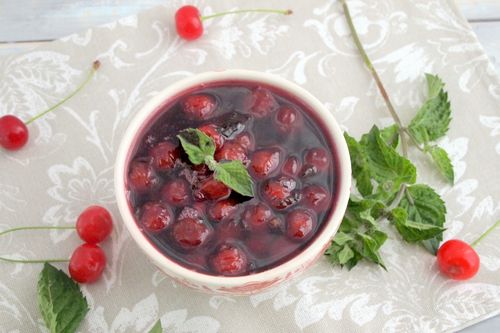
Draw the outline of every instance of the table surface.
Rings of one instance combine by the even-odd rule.
[[[0,55],[15,54],[69,34],[77,32],[90,27],[112,21],[125,16],[131,15],[159,4],[164,3],[164,0],[36,0],[0,0]],[[462,12],[469,21],[483,47],[500,75],[500,0],[457,0]],[[462,331],[466,333],[473,333],[500,332],[500,316],[493,318],[477,324]]]

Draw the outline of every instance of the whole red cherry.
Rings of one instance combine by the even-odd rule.
[[[8,150],[17,150],[23,147],[27,143],[29,136],[28,129],[24,122],[15,116],[11,115],[6,115],[0,118],[0,146]]]
[[[190,5],[186,5],[178,9],[175,15],[175,23],[177,32],[179,36],[187,40],[193,40],[198,38],[202,35],[204,30],[201,15],[198,9],[194,6]]]
[[[442,244],[438,250],[437,255],[437,260],[440,271],[449,278],[457,280],[466,280],[471,278],[478,272],[480,265],[480,259],[476,251],[467,243],[456,239],[452,239]]]
[[[86,243],[76,248],[70,259],[69,266],[69,272],[71,277],[76,281],[80,283],[92,283],[99,279],[105,267],[106,261],[106,257],[103,250],[97,244],[88,244]]]
[[[76,223],[76,230],[81,239],[90,244],[95,244],[103,241],[108,238],[112,231],[112,218],[110,213],[103,207],[94,205],[85,209],[79,216]]]

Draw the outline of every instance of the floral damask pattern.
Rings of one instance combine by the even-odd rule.
[[[33,124],[30,145],[20,152],[3,154],[0,165],[0,229],[29,224],[71,225],[81,210],[90,204],[98,203],[109,208],[116,222],[111,240],[104,244],[109,263],[101,282],[82,287],[91,307],[80,332],[145,332],[159,317],[168,332],[354,332],[435,332],[452,331],[500,311],[500,247],[494,238],[500,237],[500,229],[480,245],[482,269],[471,282],[456,283],[442,278],[437,272],[434,258],[420,248],[404,244],[388,229],[390,239],[382,250],[388,271],[364,263],[350,271],[333,268],[324,260],[293,281],[249,297],[234,297],[201,294],[187,289],[164,275],[146,260],[120,223],[113,194],[113,171],[114,157],[122,134],[132,116],[158,91],[175,81],[199,72],[229,68],[255,69],[282,76],[303,86],[325,103],[342,127],[356,136],[375,124],[385,126],[391,122],[375,87],[354,48],[338,0],[312,1],[258,0],[256,5],[285,8],[293,4],[294,15],[288,16],[245,14],[206,22],[206,34],[197,41],[189,43],[177,38],[172,17],[175,9],[189,1],[172,0],[162,7],[77,34],[25,54],[0,59],[0,115],[14,113],[26,119],[67,93],[80,82],[87,66],[97,57],[103,64],[93,82],[76,98],[59,110]],[[498,179],[498,164],[500,157],[500,82],[465,20],[458,13],[451,0],[349,0],[355,23],[366,47],[404,120],[410,119],[425,96],[423,72],[438,72],[444,79],[451,97],[454,119],[448,136],[438,143],[450,153],[456,174],[456,184],[452,187],[444,184],[427,159],[415,154],[422,181],[430,183],[442,194],[448,205],[446,238],[458,237],[470,241],[500,217],[500,201],[494,179]],[[0,264],[0,332],[43,332],[41,317],[34,303],[38,266]],[[78,244],[72,231],[55,231],[40,235],[7,235],[0,243],[0,253],[16,258],[51,257],[69,252]],[[192,1],[206,14],[237,8],[242,3],[235,0],[213,1]]]

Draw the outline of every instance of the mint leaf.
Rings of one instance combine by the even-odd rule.
[[[351,161],[352,174],[356,181],[356,186],[358,190],[363,196],[367,196],[373,193],[373,186],[371,182],[371,174],[369,168],[367,155],[362,147],[355,139],[351,137],[345,132],[344,135],[349,150]]]
[[[352,241],[355,239],[350,235],[342,232],[338,232],[335,236],[333,241],[337,244],[342,246],[343,245],[347,243],[348,241]]]
[[[150,330],[148,333],[162,333],[163,331],[163,329],[161,323],[161,321],[160,318]]]
[[[71,333],[75,332],[88,311],[88,305],[86,300],[80,290],[79,285],[70,278],[62,271],[58,269],[46,262],[39,276],[38,287],[38,303],[41,314],[46,326],[51,333]]]
[[[437,146],[433,146],[429,148],[429,152],[433,160],[441,174],[443,175],[450,184],[454,184],[454,170],[447,152],[443,149]]]
[[[439,76],[427,73],[425,74],[428,88],[428,95],[427,99],[431,99],[437,97],[442,90],[443,90],[445,85],[444,83]]]
[[[411,184],[415,183],[416,179],[416,168],[409,160],[402,156],[393,148],[386,143],[382,138],[378,128],[375,125],[368,134],[363,135],[360,143],[364,145],[364,149],[368,157],[369,167],[372,177],[380,183],[384,191],[396,193],[402,183]]]
[[[403,197],[399,205],[399,207],[403,208],[406,212],[409,220],[422,224],[433,225],[442,228],[445,222],[446,208],[444,203],[440,196],[429,186],[421,184],[417,184],[407,188],[407,196]],[[434,237],[421,243],[432,253],[436,253],[440,242],[442,239],[442,231]]]
[[[205,163],[207,157],[213,157],[215,153],[215,145],[212,139],[200,130],[196,129],[189,128],[181,132],[181,134],[177,135],[179,139],[184,150],[188,156],[189,160],[195,165]]]
[[[399,143],[400,136],[399,135],[399,130],[398,126],[395,124],[384,128],[380,130],[380,135],[381,137],[387,145],[395,149],[398,147]]]
[[[344,265],[352,259],[355,255],[352,249],[347,245],[342,248],[342,250],[338,253],[338,257],[340,265]]]
[[[382,231],[378,229],[378,225],[375,220],[380,217],[385,207],[380,201],[368,199],[359,200],[359,199],[352,197],[349,201],[346,213],[337,233],[330,246],[325,253],[332,264],[351,269],[362,259],[368,260],[379,264],[385,268],[379,252],[379,250],[387,238],[387,235]]]
[[[438,235],[442,233],[445,229],[437,225],[429,224],[408,220],[408,215],[406,211],[402,208],[396,208],[392,210],[390,220],[395,224],[396,228],[405,241],[410,242],[417,242],[433,238]]]
[[[363,251],[362,253],[365,258],[373,262],[378,264],[386,270],[386,268],[380,255],[379,250],[380,248],[387,239],[387,235],[381,231],[375,231],[372,235],[364,234],[359,234],[362,240],[363,244]]]
[[[253,190],[253,181],[244,165],[239,161],[229,161],[231,162],[220,163],[216,165],[215,172],[215,179],[222,182],[224,184],[242,195],[250,197],[254,195]]]
[[[438,76],[427,75],[428,91],[428,97],[408,127],[408,129],[414,139],[419,143],[427,143],[436,140],[445,135],[448,130],[449,124],[451,120],[451,112],[450,103],[448,99],[448,95],[444,90],[444,84]]]

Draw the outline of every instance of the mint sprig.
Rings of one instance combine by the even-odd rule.
[[[77,331],[78,327],[88,311],[89,310],[87,301],[80,291],[79,285],[70,278],[62,271],[57,269],[49,263],[45,263],[43,269],[40,274],[38,284],[38,305],[44,321],[50,333],[72,333]]]
[[[242,195],[250,197],[254,196],[253,185],[253,181],[244,165],[239,161],[218,162],[214,160],[215,148],[215,144],[211,138],[201,131],[197,129],[189,128],[181,132],[178,137],[184,150],[188,156],[189,160],[195,165],[206,164],[210,170],[214,172],[215,179],[223,183],[233,190]]]
[[[409,158],[409,143],[430,157],[446,180],[453,184],[454,178],[453,168],[449,157],[445,150],[433,143],[447,133],[451,119],[451,109],[444,83],[437,75],[426,74],[427,88],[427,98],[407,127],[401,121],[377,72],[364,49],[354,26],[346,1],[340,0],[355,43],[365,64],[372,75],[394,121],[394,125],[380,129],[375,126],[358,140],[345,133],[345,137],[351,157],[352,175],[355,181],[354,190],[348,203],[347,209],[339,230],[325,254],[332,263],[350,269],[363,260],[375,263],[385,268],[380,250],[388,236],[381,224],[389,220],[404,241],[422,245],[432,253],[436,252],[443,235],[446,211],[444,202],[436,191],[424,184],[416,184],[417,170]]]

